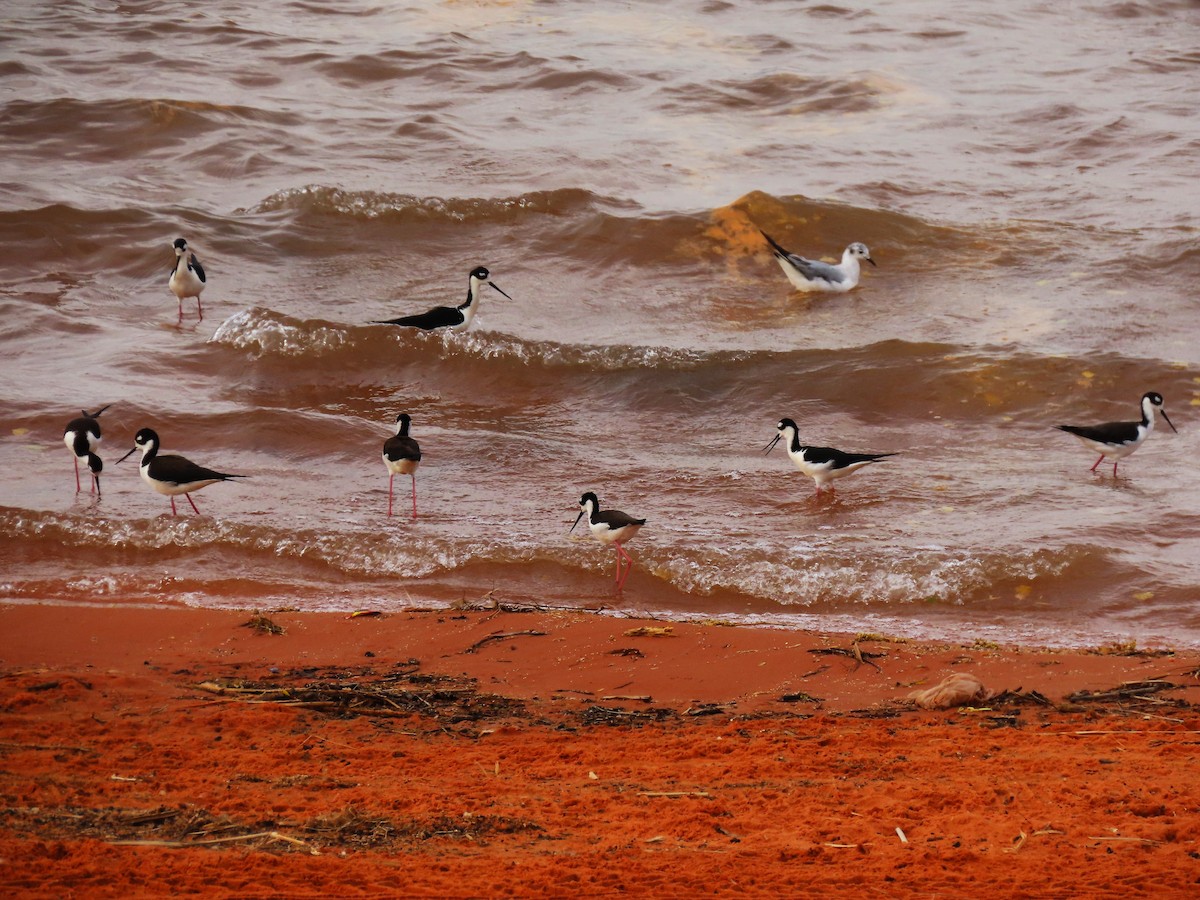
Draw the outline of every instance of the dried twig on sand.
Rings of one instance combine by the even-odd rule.
[[[256,833],[195,841],[142,840],[120,840],[112,841],[113,845],[132,846],[144,846],[174,849],[181,849],[230,843],[254,841],[265,839],[269,841],[282,841],[303,848],[312,855],[317,856],[321,853],[315,848],[303,841],[275,831],[265,831]]]
[[[659,708],[653,708],[642,710],[631,710],[594,704],[587,707],[580,716],[582,723],[589,726],[602,725],[641,725],[651,722],[655,722],[676,716],[671,710]]]
[[[274,622],[260,611],[255,611],[251,618],[240,626],[252,628],[256,633],[280,635],[285,634],[285,629]]]
[[[325,680],[289,685],[244,682],[239,680],[211,679],[196,685],[199,689],[225,697],[227,702],[268,703],[346,716],[372,716],[390,718],[403,718],[416,715],[438,719],[444,725],[524,714],[524,704],[520,701],[478,691],[474,680],[419,674],[410,667],[384,675],[338,671],[326,672]]]
[[[989,701],[994,705],[1035,705],[1047,707],[1053,707],[1054,703],[1035,689],[1027,692],[1021,687],[1013,689],[1007,689],[993,696]]]
[[[641,626],[636,628],[625,631],[624,635],[630,637],[662,637],[673,636],[673,626]]]
[[[706,791],[643,791],[638,793],[640,796],[657,798],[680,798],[687,797],[710,798],[714,795]]]
[[[790,703],[794,703],[801,702],[819,704],[823,702],[822,698],[816,697],[805,692],[796,692],[783,695],[777,698],[779,702]]]
[[[490,642],[504,640],[521,636],[544,636],[548,633],[535,630],[520,631],[501,633],[495,633],[487,636],[476,642],[462,652],[467,653],[474,653],[481,647]]]
[[[1066,697],[1070,702],[1079,703],[1121,702],[1134,700],[1149,701],[1153,694],[1184,688],[1184,686],[1161,680],[1126,682],[1115,688],[1095,692],[1084,690],[1078,691]]]
[[[872,660],[880,658],[886,658],[886,653],[874,653],[862,650],[856,641],[848,648],[840,648],[836,647],[826,648],[811,648],[807,652],[818,655],[839,655],[848,657],[855,660],[857,665],[868,664],[882,673],[882,668]]]

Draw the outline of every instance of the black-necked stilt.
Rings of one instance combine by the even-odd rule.
[[[646,519],[633,517],[623,512],[615,510],[601,511],[596,493],[588,492],[582,495],[580,502],[580,512],[570,530],[571,532],[586,513],[589,527],[594,537],[602,543],[611,544],[615,547],[617,558],[616,581],[616,590],[621,590],[632,568],[632,560],[622,545],[634,537],[645,523]],[[622,572],[623,560],[626,565]]]
[[[1060,425],[1056,428],[1075,436],[1085,445],[1101,455],[1090,471],[1095,472],[1100,463],[1107,457],[1113,458],[1113,476],[1117,476],[1117,467],[1120,460],[1137,450],[1154,429],[1156,410],[1174,431],[1178,431],[1165,413],[1163,396],[1156,392],[1146,392],[1141,399],[1142,420],[1131,422],[1112,422],[1091,426]]]
[[[768,454],[781,439],[786,439],[785,446],[789,456],[800,471],[814,480],[817,494],[821,493],[822,486],[835,479],[848,475],[869,464],[897,454],[893,453],[874,454],[850,453],[827,447],[805,446],[800,443],[797,424],[791,418],[784,418],[776,425],[778,432],[763,451]]]
[[[421,458],[421,452],[417,441],[408,435],[412,417],[405,413],[396,416],[396,434],[384,442],[382,458],[389,472],[389,492],[388,517],[392,516],[393,508],[393,483],[395,474],[409,474],[412,480],[412,519],[417,517],[415,477]]]
[[[199,510],[190,496],[191,492],[218,482],[247,476],[220,473],[194,463],[179,455],[159,455],[160,439],[155,430],[144,428],[136,433],[133,448],[119,460],[118,464],[138,450],[142,452],[140,467],[141,477],[153,490],[170,498],[173,515],[177,515],[174,496],[184,494],[198,515]]]
[[[424,313],[387,320],[375,320],[371,324],[390,324],[427,330],[446,328],[457,331],[465,330],[469,327],[477,311],[483,285],[487,284],[509,299],[513,299],[490,280],[490,275],[487,268],[480,266],[472,270],[469,276],[469,287],[466,301],[456,307],[438,306]]]
[[[97,418],[112,404],[108,404],[93,413],[81,410],[82,416],[70,421],[64,429],[63,442],[72,453],[74,458],[77,493],[81,491],[79,471],[80,461],[84,461],[91,473],[93,484],[92,490],[99,495],[100,491],[99,476],[104,466],[96,451],[103,435]]]
[[[773,249],[773,254],[790,282],[797,289],[803,291],[848,292],[858,284],[861,273],[859,260],[867,260],[872,266],[876,265],[866,245],[858,242],[852,243],[843,251],[841,263],[836,265],[806,258],[787,251],[765,232],[761,232]]]
[[[188,297],[195,297],[198,309],[198,318],[202,320],[203,314],[200,295],[206,285],[206,276],[203,268],[195,254],[189,251],[186,240],[178,237],[173,244],[176,260],[168,283],[171,291],[176,295],[179,302],[179,319],[183,319],[182,300]]]

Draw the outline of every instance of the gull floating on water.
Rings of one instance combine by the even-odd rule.
[[[876,267],[867,245],[858,242],[852,243],[844,250],[841,263],[835,265],[806,258],[790,252],[781,246],[772,238],[760,230],[773,249],[773,254],[788,279],[796,289],[803,291],[848,292],[858,285],[861,272],[859,260],[865,260]]]

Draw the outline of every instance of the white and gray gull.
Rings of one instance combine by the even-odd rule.
[[[800,291],[846,292],[856,287],[860,279],[861,271],[859,260],[864,260],[876,266],[866,245],[859,242],[852,243],[844,250],[839,265],[806,258],[790,252],[781,246],[772,237],[759,230],[770,244],[775,258],[793,286]]]

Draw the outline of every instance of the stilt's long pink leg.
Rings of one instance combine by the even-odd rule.
[[[617,591],[621,590],[631,571],[632,567],[632,559],[619,542],[614,542],[618,555],[618,568]],[[621,573],[621,563],[622,557],[626,563],[623,575]]]

